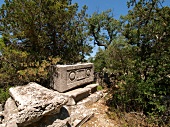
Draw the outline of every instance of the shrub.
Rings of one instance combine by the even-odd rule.
[[[104,88],[100,85],[97,86],[97,91],[99,91],[103,89]]]
[[[5,89],[0,88],[0,102],[1,104],[5,103],[5,102],[9,97],[10,96],[9,93],[9,87]]]

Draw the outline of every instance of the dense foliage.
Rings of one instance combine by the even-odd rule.
[[[68,63],[70,64],[82,61],[85,61],[85,55],[89,54],[91,50],[91,46],[87,43],[87,32],[85,24],[85,19],[87,16],[86,11],[87,7],[85,5],[79,13],[77,12],[78,8],[78,4],[73,4],[68,0],[25,0],[27,1],[19,0],[5,0],[5,2],[2,6],[0,10],[0,33],[2,37],[0,41],[0,68],[0,87],[6,87],[10,85],[21,85],[31,81],[35,81],[43,85],[47,85],[47,81],[49,81],[48,72],[47,70],[49,66],[58,62],[63,63]]]
[[[118,85],[119,89],[113,91],[113,95],[111,100],[107,102],[109,102],[110,106],[125,112],[141,112],[148,116],[153,116],[151,117],[156,125],[165,125],[169,123],[170,115],[169,111],[170,111],[169,103],[170,89],[170,21],[170,8],[166,6],[162,6],[162,0],[141,0],[137,1],[132,1],[128,2],[129,7],[130,6],[134,8],[128,12],[128,15],[122,16],[120,21],[122,24],[119,32],[120,37],[118,36],[114,39],[106,50],[99,50],[94,59],[96,65],[96,70],[101,70],[104,66],[109,74],[119,75],[115,80],[113,85]]]

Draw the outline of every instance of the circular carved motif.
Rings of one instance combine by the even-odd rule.
[[[75,72],[70,72],[69,76],[70,80],[74,80],[76,75]]]
[[[90,72],[92,72],[88,69],[87,71],[86,69],[86,75],[89,76],[90,76]]]

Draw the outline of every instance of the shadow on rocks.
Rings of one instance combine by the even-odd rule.
[[[67,127],[71,127],[70,123],[69,125],[70,116],[68,110],[64,107],[61,108],[59,113],[53,115],[49,115],[45,116],[42,118],[37,122],[27,126],[25,127],[63,127],[61,126]]]

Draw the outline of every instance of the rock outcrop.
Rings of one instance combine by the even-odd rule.
[[[23,127],[33,123],[39,120],[43,117],[49,115],[55,114],[60,112],[60,108],[65,104],[66,104],[68,100],[67,97],[64,96],[55,91],[47,89],[48,88],[42,87],[42,86],[32,82],[25,86],[19,86],[10,88],[9,91],[11,96],[14,100],[16,104],[17,108],[12,104],[12,109],[10,108],[6,108],[4,112],[7,112],[8,115],[5,115],[5,120],[7,123],[11,121],[15,121],[18,126],[22,126]],[[11,101],[7,102],[6,107],[10,107],[8,106],[9,104],[8,103],[14,103]],[[18,109],[18,113],[17,111]]]

